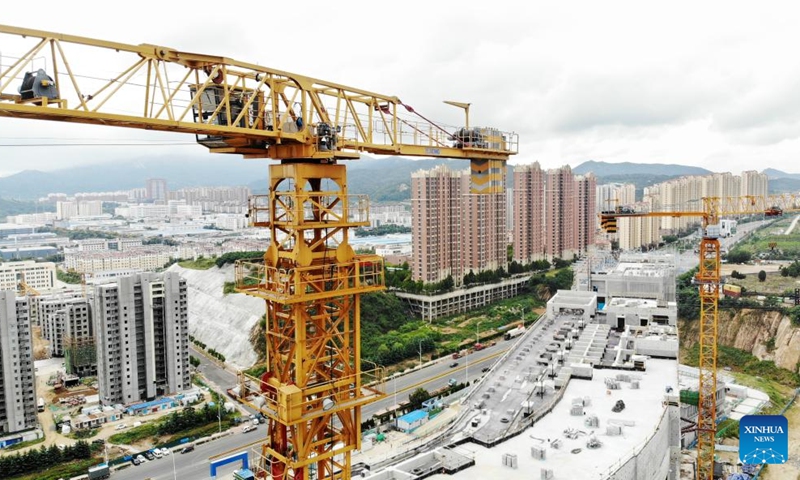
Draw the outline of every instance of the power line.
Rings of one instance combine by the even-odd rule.
[[[0,143],[0,147],[66,147],[79,146],[83,147],[94,146],[112,146],[116,147],[121,146],[127,147],[134,146],[179,146],[198,145],[194,142],[163,142],[159,143],[154,143],[34,143],[30,143],[8,144]]]

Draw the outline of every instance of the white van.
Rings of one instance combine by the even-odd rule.
[[[248,432],[256,430],[257,428],[256,426],[248,424],[249,425],[245,425],[242,430],[242,433],[248,433]]]

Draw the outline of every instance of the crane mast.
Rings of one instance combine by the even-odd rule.
[[[236,263],[236,289],[264,299],[266,310],[266,371],[260,379],[241,376],[241,397],[268,417],[268,436],[260,451],[259,477],[281,479],[350,478],[351,453],[360,447],[361,407],[383,396],[383,367],[362,368],[360,345],[360,295],[384,290],[383,260],[375,255],[356,255],[349,243],[350,229],[369,225],[369,205],[366,196],[349,194],[345,167],[337,161],[358,159],[361,153],[464,159],[471,161],[472,193],[502,194],[506,160],[518,151],[518,135],[491,128],[469,126],[469,103],[446,102],[465,111],[465,126],[456,128],[433,124],[397,98],[219,56],[190,53],[148,44],[132,45],[78,36],[0,25],[5,60],[11,58],[11,65],[0,65],[0,116],[195,134],[197,142],[213,152],[280,160],[269,167],[269,193],[249,199],[250,224],[270,229],[270,240],[263,259]],[[23,54],[9,58],[10,47],[18,45]]]
[[[699,335],[699,363],[697,442],[697,480],[713,480],[715,448],[717,401],[717,376],[718,306],[721,280],[720,263],[719,219],[724,216],[763,214],[767,216],[774,216],[776,211],[785,212],[800,211],[800,203],[797,196],[790,194],[765,196],[705,197],[701,199],[702,205],[701,209],[678,206],[664,211],[636,211],[626,206],[618,206],[612,211],[605,211],[600,214],[601,226],[607,233],[615,233],[617,229],[617,219],[631,217],[693,217],[701,219],[703,233],[699,247],[699,262],[698,271],[693,280],[698,286],[700,302]]]

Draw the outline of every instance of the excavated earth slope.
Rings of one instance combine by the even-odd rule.
[[[265,301],[243,294],[233,294],[223,295],[224,282],[234,280],[233,266],[229,265],[221,269],[216,267],[206,270],[185,269],[174,263],[168,270],[177,272],[187,281],[188,297],[189,333],[197,339],[224,355],[227,363],[239,368],[248,368],[256,362],[257,356],[249,341],[251,330],[265,312]]]
[[[773,360],[776,365],[791,370],[795,372],[800,358],[800,330],[792,325],[791,319],[778,312],[745,309],[737,312],[732,318],[727,312],[721,312],[718,327],[718,339],[720,344],[751,352],[756,357],[762,360]],[[695,321],[691,322],[682,321],[679,327],[681,343],[687,347],[691,346],[699,336],[699,322]],[[769,352],[767,346],[770,340],[774,338],[774,348]]]

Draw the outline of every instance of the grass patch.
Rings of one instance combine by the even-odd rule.
[[[123,432],[112,435],[108,440],[110,443],[119,444],[131,444],[157,435],[158,426],[155,422],[139,426]]]
[[[209,258],[201,257],[196,260],[186,260],[178,262],[179,265],[184,268],[198,270],[206,270],[212,267],[216,266],[216,258]]]
[[[223,286],[223,295],[226,295],[236,293],[235,282],[225,282]]]
[[[795,215],[793,214],[768,225],[763,228],[756,231],[745,241],[740,243],[737,247],[755,254],[765,253],[768,257],[776,259],[795,259],[800,251],[800,229],[796,228],[788,235],[784,235],[783,232],[789,226]],[[769,245],[776,244],[774,251]]]
[[[173,442],[176,442],[184,438],[189,438],[194,439],[212,435],[220,431],[218,422],[215,421],[208,424],[175,434],[169,437],[165,443],[169,444]],[[225,431],[233,426],[233,422],[230,420],[223,420],[221,423],[221,431]]]
[[[258,364],[244,371],[244,373],[251,376],[256,378],[260,378],[265,373],[267,368],[265,364]]]
[[[716,435],[717,438],[726,438],[739,439],[739,422],[740,421],[728,418],[717,424]]]
[[[765,414],[778,414],[794,393],[794,389],[775,381],[756,376],[749,375],[737,372],[733,372],[733,376],[739,384],[762,391],[769,396],[771,404],[763,409],[760,413]]]
[[[11,477],[8,480],[58,480],[64,478],[70,478],[81,475],[86,474],[89,468],[102,462],[99,458],[88,459],[64,463],[48,469],[44,472],[39,472]]]
[[[84,429],[80,430],[77,430],[68,435],[68,437],[78,440],[83,439],[87,439],[95,436],[99,431],[98,429]]]
[[[742,385],[762,391],[769,396],[771,404],[762,411],[762,413],[770,414],[779,412],[791,397],[795,388],[800,387],[800,375],[790,370],[776,366],[773,361],[763,361],[743,350],[719,345],[718,350],[718,356],[717,363],[719,368],[727,367],[731,369],[729,373]],[[696,344],[682,354],[682,363],[692,366],[698,366],[699,346]]]

